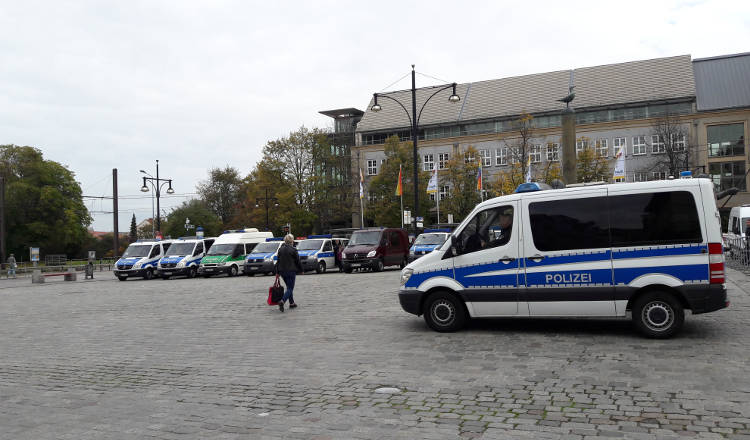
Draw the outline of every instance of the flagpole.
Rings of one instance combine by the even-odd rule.
[[[400,197],[401,203],[401,227],[403,230],[404,226],[404,218],[403,199],[403,193]]]
[[[436,193],[437,211],[437,222],[439,225],[439,213],[440,215],[439,208],[439,196],[440,198],[439,189],[439,184],[438,186],[438,190]]]

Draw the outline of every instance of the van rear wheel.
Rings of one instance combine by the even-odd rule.
[[[444,292],[435,292],[429,296],[425,302],[424,314],[424,318],[429,327],[438,332],[453,332],[462,329],[467,321],[467,316],[463,302],[457,296]]]
[[[678,299],[671,294],[660,291],[646,293],[635,301],[632,312],[632,318],[634,325],[638,331],[646,337],[662,339],[671,337],[680,330],[684,322],[684,310]]]

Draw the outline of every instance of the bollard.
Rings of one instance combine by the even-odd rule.
[[[64,276],[65,281],[76,281],[77,277],[76,273],[75,268],[71,267],[67,269],[67,273]]]
[[[45,282],[45,278],[42,274],[41,270],[39,269],[34,269],[32,275],[32,283],[43,283]]]

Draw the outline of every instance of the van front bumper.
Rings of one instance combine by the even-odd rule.
[[[159,271],[160,275],[173,276],[180,276],[185,275],[186,277],[189,272],[190,268],[189,267],[175,268],[177,267],[172,268],[168,268],[162,267],[163,268],[159,268]]]
[[[343,268],[373,268],[377,267],[379,258],[374,257],[372,258],[350,259],[346,259],[342,261]]]
[[[422,314],[421,308],[422,300],[424,293],[419,291],[413,290],[403,290],[403,289],[399,291],[399,301],[403,310],[407,312],[418,316]]]
[[[318,263],[318,259],[316,258],[312,258],[308,257],[304,259],[300,258],[301,265],[304,271],[308,271],[317,269]]]
[[[265,261],[261,263],[252,263],[246,262],[243,272],[248,275],[251,275],[257,273],[262,273],[275,272],[275,261]]]
[[[124,270],[116,269],[113,271],[115,276],[120,277],[124,276],[125,277],[144,277],[146,273],[146,269],[132,269]]]
[[[229,273],[231,265],[227,266],[222,265],[218,266],[199,266],[198,273],[202,275],[206,274],[209,275],[218,274]]]

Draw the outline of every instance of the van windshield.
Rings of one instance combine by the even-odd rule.
[[[320,249],[322,242],[322,240],[304,240],[299,243],[297,247],[298,250],[315,250]]]
[[[252,252],[257,253],[263,253],[276,252],[280,246],[280,242],[264,242],[260,243],[254,248]]]
[[[179,256],[192,255],[193,249],[196,243],[173,243],[169,248],[167,254],[170,255],[175,255]]]
[[[381,231],[367,231],[365,232],[354,232],[348,244],[348,248],[349,247],[360,245],[377,245],[380,239]]]
[[[231,255],[237,244],[214,244],[208,251],[207,255]]]
[[[418,245],[437,245],[441,244],[445,242],[448,236],[447,234],[428,233],[424,233],[419,236],[414,243]]]
[[[143,257],[148,256],[151,249],[152,245],[130,245],[125,252],[122,257],[124,258]]]

